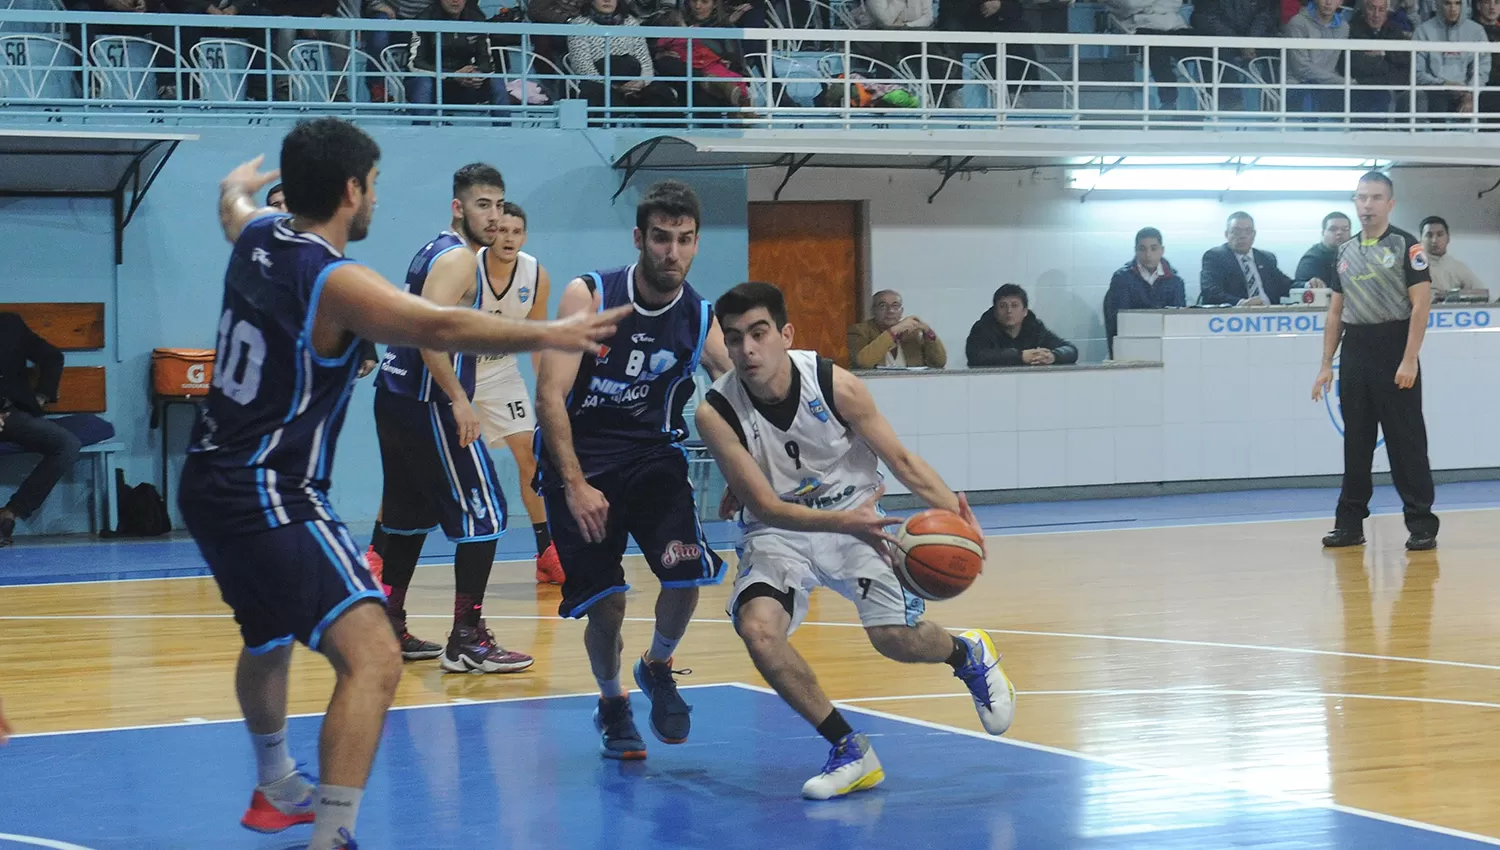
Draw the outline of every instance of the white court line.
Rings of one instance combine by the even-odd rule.
[[[1017,690],[1017,696],[1193,696],[1226,696],[1276,698],[1343,699],[1403,702],[1493,709],[1500,709],[1500,703],[1411,696],[1334,692],[1290,689],[1286,690],[1268,689],[1248,690],[1228,689],[1210,685],[1165,688],[1117,689],[1113,688],[1046,690]],[[857,704],[880,702],[916,701],[972,697],[967,692],[866,697],[835,700],[835,702]]]
[[[11,734],[11,740],[17,739],[159,729],[238,723],[243,722],[243,717],[208,720],[200,718],[190,718],[175,722],[133,725]],[[388,708],[391,712],[519,702],[555,700],[583,697],[598,697],[598,692],[588,692],[484,699],[462,698],[453,698],[445,702],[426,703],[394,706]],[[683,684],[678,686],[678,690],[683,690],[726,686],[726,682],[702,684]],[[326,712],[287,714],[288,719],[322,717]]]
[[[1217,776],[1205,776],[1192,771],[1157,767],[1009,738],[992,736],[968,729],[889,713],[856,705],[848,705],[850,711],[902,723],[965,736],[994,743],[1067,757],[1127,770],[1160,776],[1191,784],[1208,785],[1221,789],[1309,808],[1329,810],[1447,836],[1465,839],[1493,846],[1500,846],[1500,839],[1344,805],[1321,799],[1304,797],[1227,781]],[[774,690],[736,682],[730,686],[774,696]],[[839,700],[836,704],[842,705],[848,701]]]
[[[1146,522],[1154,524],[1127,525],[1099,528],[1079,528],[1063,527],[1031,531],[1008,531],[1007,528],[1040,528],[1032,525],[994,527],[985,529],[986,537],[1024,537],[1126,531],[1135,531],[1263,524],[1309,522],[1324,518],[1317,516],[1185,522],[1178,523],[1158,521],[1125,520],[1128,522]],[[188,579],[212,580],[211,575],[198,575],[109,579],[91,579],[51,582],[46,581],[10,584],[0,584],[0,589],[157,581],[168,581]],[[1490,511],[1500,511],[1500,505],[1492,506],[1444,509],[1441,514],[1449,514]],[[524,566],[533,565],[534,559],[495,561],[495,567]],[[1401,510],[1370,513],[1371,517],[1402,516]],[[450,563],[419,563],[417,568],[454,566]],[[1112,522],[1108,520],[1079,521],[1079,525],[1102,524]],[[715,549],[721,556],[733,552],[734,547]]]
[[[1309,648],[1170,638],[979,627],[944,627],[955,633],[977,628],[991,633],[1027,637],[1044,637],[1136,643],[1260,652],[1267,652],[1403,663],[1500,672],[1500,665],[1439,659],[1387,655]],[[0,621],[71,620],[230,619],[231,614],[62,614],[58,615],[0,615]],[[485,614],[486,620],[557,621],[565,619],[553,615]],[[863,628],[859,623],[824,621],[805,621],[802,627]],[[693,618],[691,623],[733,625],[731,620],[724,618]],[[451,619],[452,614],[408,614],[408,619]],[[654,623],[656,619],[649,617],[625,617],[624,622]]]

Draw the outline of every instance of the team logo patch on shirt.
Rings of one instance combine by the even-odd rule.
[[[518,289],[518,298],[523,303],[529,299],[530,295],[530,288],[523,286]]]
[[[1408,255],[1409,261],[1412,269],[1418,271],[1423,271],[1429,268],[1429,263],[1424,251],[1420,244],[1414,244],[1409,248]]]
[[[677,358],[673,352],[668,350],[659,350],[652,354],[649,360],[648,367],[649,371],[654,375],[659,375],[663,374],[675,366],[677,362]]]
[[[821,399],[812,399],[807,404],[809,411],[821,422],[828,422],[830,417],[828,412]]]
[[[1378,261],[1381,266],[1388,269],[1394,268],[1395,264],[1395,255],[1387,248],[1381,247],[1378,257]]]
[[[817,478],[810,477],[802,479],[796,489],[792,490],[792,497],[797,498],[810,494],[822,486],[822,481]]]

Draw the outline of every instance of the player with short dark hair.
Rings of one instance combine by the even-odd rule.
[[[400,655],[384,614],[383,595],[328,498],[332,459],[355,377],[355,350],[361,338],[460,351],[497,352],[551,348],[581,352],[597,346],[625,310],[548,323],[514,322],[468,310],[445,309],[402,292],[374,271],[343,256],[347,243],[365,238],[373,215],[379,147],[353,124],[331,117],[300,123],[282,141],[281,172],[291,216],[255,206],[252,197],[277,176],[259,171],[263,156],[234,168],[222,182],[219,210],[223,231],[233,247],[225,278],[214,378],[195,425],[178,492],[182,515],[235,617],[245,643],[236,672],[236,692],[254,744],[259,780],[241,824],[268,833],[317,820],[309,850],[354,848],[354,822],[387,711],[400,676]],[[285,736],[290,645],[296,640],[325,655],[335,670],[336,684],[323,722],[317,793],[289,755]]]
[[[482,603],[494,560],[496,541],[506,531],[506,505],[473,402],[477,356],[416,347],[392,347],[387,351],[377,384],[375,417],[384,474],[381,527],[385,534],[382,579],[389,595],[388,615],[406,661],[440,657],[442,669],[452,672],[510,673],[531,667],[533,657],[500,647],[482,619]],[[492,285],[487,258],[498,235],[504,201],[504,180],[497,168],[473,162],[454,172],[450,227],[425,244],[408,266],[407,291],[443,306],[482,307],[482,293]],[[412,636],[407,626],[405,599],[427,534],[439,527],[456,546],[454,557],[455,592],[453,625],[446,647]]]
[[[738,508],[742,534],[737,577],[726,609],[758,670],[771,686],[832,745],[824,770],[803,784],[805,798],[826,799],[874,787],[884,780],[883,769],[867,738],[852,728],[822,691],[810,666],[788,640],[806,616],[810,592],[821,586],[835,590],[854,604],[871,644],[885,657],[908,663],[948,663],[970,690],[984,728],[997,736],[1010,728],[1015,696],[990,636],[978,629],[955,636],[922,617],[924,602],[901,586],[892,568],[888,526],[900,522],[881,513],[879,460],[925,504],[958,513],[982,536],[982,531],[964,496],[952,492],[929,464],[903,446],[860,379],[812,351],[792,350],[793,333],[780,289],[769,283],[741,283],[721,296],[714,307],[735,369],[717,380],[695,413],[699,432],[730,485],[719,515],[726,520]]]
[[[656,605],[656,629],[651,646],[634,667],[635,680],[651,701],[650,728],[663,743],[683,743],[690,732],[689,707],[678,692],[670,662],[696,608],[700,586],[722,582],[723,563],[709,545],[699,523],[682,442],[688,434],[682,410],[694,391],[694,374],[701,363],[713,378],[729,369],[721,334],[707,302],[685,280],[697,250],[701,217],[696,196],[685,184],[669,181],[653,185],[638,206],[634,240],[640,256],[631,266],[577,277],[566,286],[558,311],[561,318],[625,304],[631,312],[593,355],[540,356],[536,397],[540,426],[538,482],[565,575],[560,615],[589,618],[583,639],[601,695],[594,719],[605,758],[644,759],[645,752],[620,675],[626,584],[622,560],[628,536],[633,537],[662,586]]]

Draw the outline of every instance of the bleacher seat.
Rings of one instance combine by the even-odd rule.
[[[0,96],[7,100],[66,99],[79,97],[78,75],[83,65],[82,53],[67,43],[51,36],[32,34],[0,35]]]
[[[89,47],[91,77],[99,98],[111,100],[154,100],[158,98],[161,85],[175,85],[177,81],[176,69],[183,67],[180,56],[173,49],[149,39],[134,36],[112,35],[95,38]]]
[[[200,98],[207,101],[236,103],[248,100],[247,89],[252,77],[265,74],[264,68],[268,55],[277,76],[285,73],[285,64],[263,48],[244,41],[231,39],[201,39],[188,51],[194,69],[193,76]]]

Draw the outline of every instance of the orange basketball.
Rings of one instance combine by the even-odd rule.
[[[955,597],[969,588],[983,569],[983,553],[980,535],[955,512],[932,508],[908,519],[896,533],[901,554],[897,564],[898,578],[911,593],[926,600],[940,600]]]

